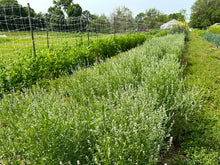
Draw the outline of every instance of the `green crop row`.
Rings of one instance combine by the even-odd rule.
[[[0,64],[0,93],[5,93],[3,92],[10,91],[19,90],[23,88],[26,88],[34,84],[38,81],[45,78],[50,79],[56,78],[63,74],[70,74],[79,67],[92,65],[96,62],[113,56],[121,52],[123,52],[135,47],[141,44],[148,38],[152,38],[154,36],[149,34],[143,33],[119,36],[114,39],[114,37],[111,37],[104,39],[95,40],[88,42],[79,41],[72,45],[64,44],[63,48],[58,48],[54,47],[49,49],[42,49],[37,51],[37,56],[35,59],[31,53],[27,54],[20,54],[18,59],[9,61],[3,59],[2,57]],[[157,36],[167,34],[162,32],[157,34]]]
[[[180,58],[184,48],[184,34],[177,34],[164,37],[154,38],[145,42],[144,45],[105,61],[90,68],[82,68],[77,71],[71,76],[61,77],[50,82],[49,86],[45,89],[35,86],[31,89],[25,91],[19,95],[13,94],[5,96],[0,101],[0,161],[4,164],[107,164],[157,164],[163,155],[169,148],[172,143],[173,137],[172,129],[175,122],[188,117],[196,105],[195,96],[192,91],[188,92],[184,90],[184,81],[181,79],[182,71],[180,64]]]
[[[205,40],[214,44],[216,44],[214,45],[218,48],[220,44],[220,34],[208,33],[206,33],[202,35]]]

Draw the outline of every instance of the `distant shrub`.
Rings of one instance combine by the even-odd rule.
[[[218,34],[220,34],[220,26],[211,26],[208,31],[208,32]]]
[[[201,36],[206,33],[207,33],[207,30],[193,29],[193,33],[194,32]]]

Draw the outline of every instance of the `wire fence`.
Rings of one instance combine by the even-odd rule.
[[[37,48],[38,49],[53,46],[60,46],[66,43],[73,43],[77,39],[88,40],[107,37],[105,36],[120,34],[147,31],[153,26],[159,29],[159,28],[162,23],[151,21],[152,22],[140,21],[136,21],[132,18],[123,16],[123,17],[116,16],[106,17],[101,17],[93,18],[88,15],[83,15],[79,17],[71,17],[65,18],[65,16],[43,15],[45,16],[33,16],[32,8],[28,7],[16,6],[0,6],[0,56],[12,56],[17,53],[21,52],[21,50],[28,50]]]

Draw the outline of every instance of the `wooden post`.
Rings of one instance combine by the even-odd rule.
[[[49,35],[48,30],[47,17],[46,18],[46,26],[47,38],[47,47],[49,50]]]
[[[80,28],[81,40],[82,38],[82,17],[80,17]]]
[[[89,37],[89,32],[90,28],[89,30],[90,26],[89,17],[87,19],[87,28],[88,38],[88,42],[90,38],[89,39],[90,35]]]
[[[96,33],[98,39],[98,20],[97,18],[96,25]]]
[[[116,28],[116,17],[114,15],[114,39],[115,41]]]
[[[36,53],[35,44],[33,31],[32,26],[31,19],[30,6],[28,2],[27,6],[28,4],[28,12],[29,20],[29,24],[31,32],[32,41],[33,47],[34,57],[36,57]]]

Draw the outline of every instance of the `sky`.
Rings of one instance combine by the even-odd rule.
[[[145,12],[146,10],[151,8],[155,8],[159,10],[165,14],[175,13],[180,11],[182,9],[186,9],[188,15],[189,15],[191,11],[191,7],[194,3],[197,0],[74,0],[74,3],[78,3],[82,8],[84,10],[89,10],[91,14],[96,14],[100,15],[101,14],[106,14],[108,17],[117,7],[121,6],[120,7],[124,6],[128,8],[133,12],[133,16],[135,16],[139,13],[141,12]],[[52,4],[52,0],[18,0],[18,3],[23,5],[21,6],[26,6],[28,2],[30,5],[36,12],[41,12],[46,13],[48,8],[53,5]]]

